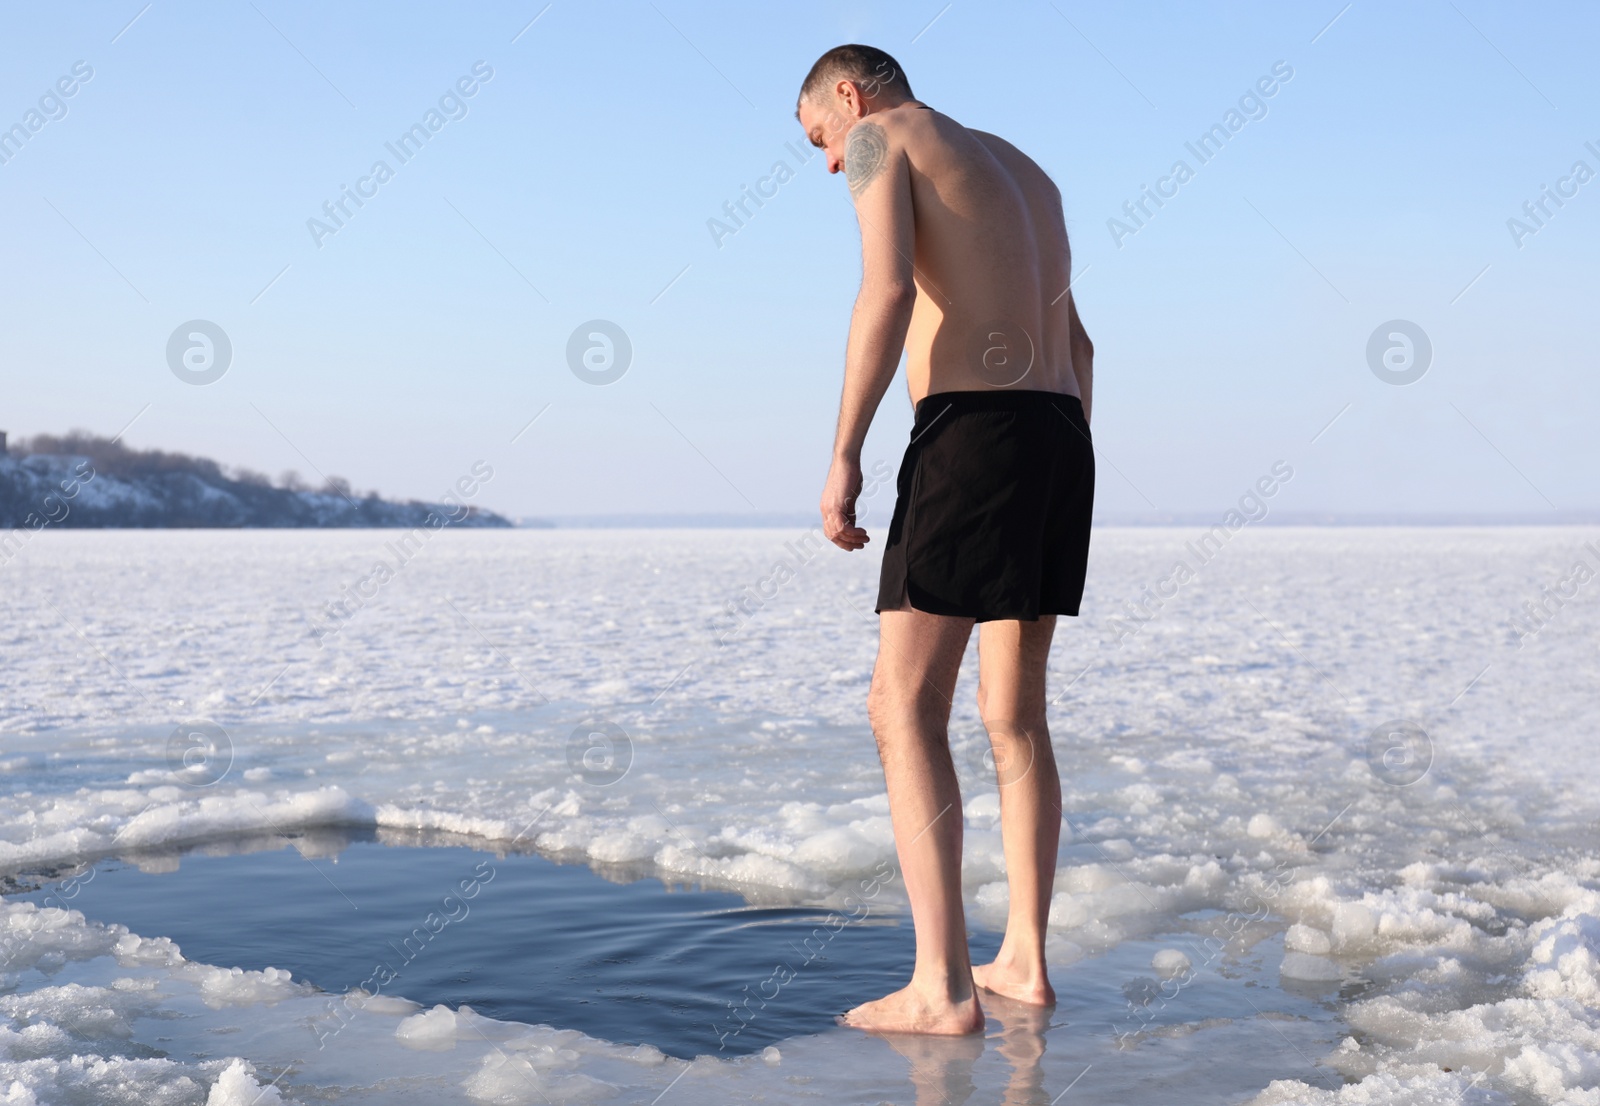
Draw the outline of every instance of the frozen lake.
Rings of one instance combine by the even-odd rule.
[[[180,954],[166,933],[111,929],[70,911],[7,900],[0,935],[0,1102],[94,1101],[507,1102],[720,1099],[914,1101],[1081,1098],[1274,1103],[1600,1103],[1600,868],[1593,705],[1600,674],[1595,582],[1573,582],[1594,529],[1252,529],[1198,564],[1192,529],[1097,530],[1082,620],[1062,620],[1052,661],[1052,722],[1067,814],[1051,921],[1052,974],[1063,1003],[1042,1025],[998,1014],[985,1042],[893,1044],[838,1029],[775,1041],[776,1052],[687,1063],[650,1047],[413,1004],[403,985],[346,1005],[361,1012],[329,1041],[310,1028],[330,1000],[284,969],[230,972]],[[43,533],[0,571],[8,617],[0,633],[0,871],[86,876],[102,858],[261,834],[302,837],[339,825],[383,835],[458,834],[493,854],[529,849],[621,879],[655,878],[737,895],[747,906],[839,912],[870,881],[888,910],[898,903],[886,799],[862,705],[875,651],[875,553],[808,552],[801,531],[448,531],[406,560],[389,532]],[[967,905],[975,926],[999,927],[1006,911],[996,792],[984,764],[973,671],[963,676],[950,734],[965,793]],[[1191,968],[1164,980],[1152,958],[1183,950]],[[1174,586],[1179,558],[1196,571]]]

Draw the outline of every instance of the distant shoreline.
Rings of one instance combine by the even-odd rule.
[[[501,515],[478,506],[472,500],[495,473],[485,462],[474,463],[436,502],[385,500],[375,492],[357,493],[343,480],[329,477],[320,489],[305,488],[294,475],[276,487],[258,473],[228,473],[213,461],[179,454],[133,451],[106,440],[82,436],[61,443],[77,450],[56,452],[0,453],[0,561],[10,556],[32,535],[47,529],[399,529],[434,531],[448,527],[509,528],[512,524]]]
[[[1345,528],[1354,527],[1470,527],[1600,526],[1600,510],[1584,512],[1506,513],[1443,513],[1424,515],[1344,512],[1275,512],[1251,526],[1284,528],[1305,527]],[[514,527],[531,529],[805,529],[820,523],[816,513],[778,512],[761,514],[629,513],[585,515],[556,515],[513,519]],[[1197,511],[1155,515],[1108,515],[1094,519],[1095,528],[1208,527],[1219,523],[1219,513]],[[878,521],[878,526],[886,525],[887,517]]]

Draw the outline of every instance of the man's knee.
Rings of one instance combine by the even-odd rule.
[[[1055,758],[1048,729],[1043,722],[1020,724],[1003,720],[985,721],[997,778],[1001,788],[1039,774],[1037,778],[1046,779],[1055,771]]]
[[[890,732],[904,729],[915,724],[920,712],[915,691],[894,675],[880,670],[874,674],[867,696],[867,712],[869,721],[875,733],[881,737]]]
[[[929,680],[903,680],[880,671],[875,673],[867,695],[867,711],[869,722],[881,745],[885,738],[943,729],[948,723],[951,704]]]
[[[996,710],[983,718],[983,723],[992,743],[1008,740],[1032,741],[1039,738],[1048,741],[1048,726],[1043,711],[1025,710],[1004,714]]]
[[[977,693],[977,703],[980,717],[987,729],[992,730],[999,726],[1008,729],[1020,727],[1029,730],[1045,727],[1046,705],[1042,694],[1028,696],[1022,701],[1010,695],[997,696],[990,694],[980,678]]]

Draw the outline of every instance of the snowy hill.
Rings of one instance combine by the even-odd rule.
[[[127,450],[100,439],[73,438],[74,451],[0,455],[0,529],[56,527],[83,528],[184,528],[411,527],[426,526],[507,527],[513,524],[498,514],[468,504],[466,494],[444,503],[396,502],[351,492],[341,480],[320,491],[273,485],[264,478],[245,473],[229,476],[215,462],[181,455]],[[477,479],[464,478],[474,491],[487,478],[480,472]]]

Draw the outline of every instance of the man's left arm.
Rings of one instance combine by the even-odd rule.
[[[1078,386],[1086,424],[1091,420],[1094,347],[1081,321],[1076,308],[1075,299],[1069,291],[1068,296],[1070,339],[1069,343],[1073,369]]]
[[[868,541],[866,532],[855,524],[855,504],[861,488],[860,456],[869,425],[898,367],[917,294],[913,273],[914,223],[908,163],[903,150],[889,140],[882,126],[868,118],[854,125],[845,145],[845,172],[860,223],[863,257],[862,283],[853,310],[847,347],[845,376],[832,463],[821,503],[825,535],[842,548],[855,551]]]

